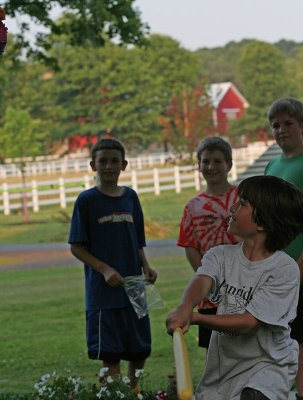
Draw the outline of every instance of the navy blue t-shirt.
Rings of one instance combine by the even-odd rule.
[[[75,202],[68,243],[73,244],[84,244],[89,252],[94,256],[117,270],[121,276],[142,275],[139,254],[139,249],[145,246],[144,222],[141,206],[136,192],[130,188],[125,187],[122,195],[118,197],[109,196],[102,193],[95,187],[81,193]],[[86,310],[117,308],[131,305],[123,287],[113,288],[105,282],[103,275],[88,265],[85,265]]]

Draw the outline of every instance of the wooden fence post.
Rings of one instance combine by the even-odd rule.
[[[232,181],[234,182],[236,181],[238,176],[237,175],[237,168],[236,161],[233,161],[233,164],[231,170]]]
[[[85,189],[89,189],[90,187],[90,179],[88,175],[85,175],[84,178],[85,185]]]
[[[180,193],[181,191],[181,186],[180,175],[180,171],[178,166],[175,166],[174,169],[175,188],[176,193]]]
[[[66,200],[65,191],[64,182],[64,178],[60,177],[62,178],[59,178],[59,189],[60,207],[62,208],[66,208]]]
[[[9,199],[8,187],[7,183],[3,183],[2,188],[3,186],[3,205],[4,215],[8,215],[10,214],[10,210]]]
[[[38,193],[37,186],[37,182],[38,181],[34,180],[32,182],[32,202],[33,210],[34,212],[38,212],[39,210]]]
[[[132,170],[131,172],[131,176],[132,188],[133,190],[138,191],[138,186],[137,175],[136,170]]]
[[[0,167],[0,177],[2,178],[6,178],[7,176],[6,169],[4,167]]]
[[[155,195],[159,195],[160,193],[160,187],[159,176],[159,172],[157,168],[154,168],[153,171],[154,187],[154,191]]]
[[[87,160],[87,172],[91,172],[91,168],[90,161],[92,160]]]
[[[201,189],[201,184],[200,171],[197,169],[194,170],[194,175],[195,187],[196,191],[200,191]]]

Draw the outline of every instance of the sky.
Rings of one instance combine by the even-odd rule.
[[[190,50],[206,47],[210,48],[223,46],[232,40],[238,42],[245,38],[262,40],[273,44],[281,39],[292,40],[298,42],[303,42],[303,0],[136,0],[135,5],[140,10],[142,20],[150,25],[151,33],[158,33],[168,35],[179,41],[182,46]]]
[[[196,50],[203,47],[211,48],[224,46],[231,41],[239,42],[243,39],[256,39],[274,43],[282,39],[292,40],[298,42],[303,42],[303,0],[173,0],[135,0],[134,4],[141,13],[141,19],[150,26],[150,32],[167,35],[179,41],[181,45],[189,50]],[[15,22],[8,18],[5,22],[9,31],[15,32],[16,27]]]

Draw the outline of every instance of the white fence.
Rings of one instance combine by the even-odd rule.
[[[50,175],[59,174],[64,175],[68,173],[91,173],[90,163],[90,159],[86,157],[73,158],[53,159],[46,156],[44,160],[42,156],[35,160],[28,158],[24,159],[25,164],[24,171],[26,176]],[[190,159],[190,154],[182,154],[182,161],[176,154],[170,153],[157,153],[159,154],[144,155],[136,157],[127,157],[128,163],[128,169],[132,170],[133,169],[139,170],[143,168],[159,166],[164,166],[173,163],[177,165],[179,163]],[[246,161],[249,165],[266,150],[267,146],[262,142],[256,142],[245,147],[237,149],[233,149],[233,159],[236,161]],[[11,177],[21,177],[21,173],[19,159],[7,159],[6,164],[0,165],[0,179],[3,179]],[[196,155],[194,153],[193,158],[195,159]]]
[[[56,180],[41,181],[33,180],[25,185],[25,191],[22,184],[13,184],[3,183],[0,198],[0,211],[8,215],[14,210],[22,210],[23,202],[27,201],[27,206],[37,213],[42,206],[53,205],[58,205],[64,209],[68,203],[73,203],[80,192],[93,186],[95,178],[91,175],[86,175],[81,178],[64,179],[63,176]],[[158,168],[136,171],[123,172],[120,177],[119,184],[131,187],[139,193],[153,193],[158,196],[162,191],[173,190],[178,194],[182,189],[191,187],[199,191],[201,187],[201,178],[198,170],[193,165],[188,166],[176,166],[169,168]],[[231,182],[236,181],[238,176],[246,169],[246,163],[234,163],[229,177]]]

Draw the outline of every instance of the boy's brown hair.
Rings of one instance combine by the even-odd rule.
[[[282,114],[287,114],[292,118],[296,119],[301,126],[303,126],[303,103],[299,100],[295,98],[291,97],[286,97],[284,98],[280,98],[273,102],[268,111],[267,116],[270,127],[274,118]]]
[[[105,149],[116,150],[120,151],[122,157],[122,161],[125,161],[125,149],[121,142],[119,140],[112,138],[102,138],[92,147],[91,154],[92,161],[95,161],[95,159],[97,151]]]
[[[225,160],[228,164],[232,164],[232,149],[229,143],[221,137],[213,136],[215,137],[209,137],[203,140],[199,145],[197,149],[197,157],[200,164],[202,152],[206,150],[210,151],[214,151],[218,150],[222,152],[224,156]]]

